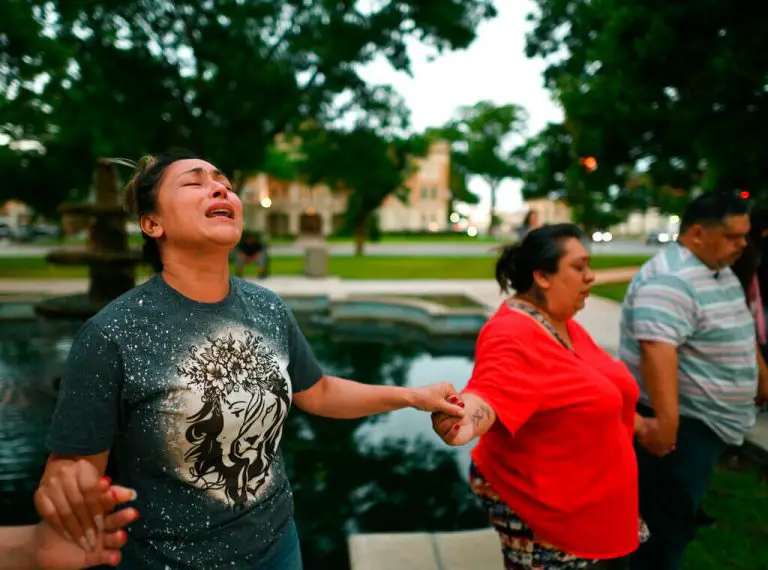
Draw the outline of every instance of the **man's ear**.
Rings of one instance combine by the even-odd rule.
[[[701,244],[704,239],[705,228],[700,224],[695,224],[686,232],[686,236],[695,244]]]

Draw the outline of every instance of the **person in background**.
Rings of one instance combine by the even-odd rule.
[[[639,389],[626,367],[599,347],[573,316],[583,308],[595,277],[579,229],[573,224],[554,224],[532,230],[520,244],[506,247],[496,265],[496,278],[503,292],[515,291],[484,326],[477,340],[474,370],[465,390],[461,394],[467,414],[463,420],[433,413],[433,429],[449,445],[464,445],[479,437],[479,443],[472,452],[470,480],[473,491],[481,499],[500,538],[507,570],[557,570],[622,568],[628,555],[637,548],[643,528],[638,511],[637,467],[633,447],[634,436],[644,437],[655,429],[655,421],[642,418],[634,412]]]
[[[60,534],[61,528],[54,528],[45,522],[34,525],[11,527],[0,527],[0,570],[77,570],[98,565],[116,566],[120,561],[120,550],[128,538],[123,528],[138,518],[138,512],[132,508],[125,508],[96,521],[88,509],[94,502],[99,503],[104,512],[109,513],[118,505],[134,500],[136,495],[133,490],[118,486],[112,486],[107,478],[100,478],[97,469],[86,461],[79,461],[60,469],[56,476],[57,493],[51,497],[35,496],[39,511],[50,512],[56,509],[51,501],[65,500],[78,515],[99,527],[99,532],[91,534],[90,543],[78,544]]]
[[[259,278],[265,278],[268,274],[268,255],[266,247],[262,241],[260,235],[255,233],[245,233],[244,237],[238,245],[236,251],[236,275],[243,278],[245,267],[249,264],[256,264]]]
[[[540,227],[541,227],[540,217],[537,211],[532,209],[528,211],[524,219],[522,224],[518,230],[519,239],[522,240],[531,231]]]
[[[750,230],[744,252],[740,258],[730,267],[739,280],[745,293],[746,300],[755,321],[757,338],[763,358],[765,359],[768,346],[768,330],[766,326],[766,305],[763,299],[768,299],[768,277],[766,273],[768,269],[763,261],[768,258],[766,239],[768,235],[768,212],[761,210],[754,210],[750,216]]]
[[[760,390],[765,391],[766,367],[757,347],[754,322],[746,305],[740,283],[730,268],[743,252],[750,226],[746,202],[727,193],[706,193],[693,200],[682,217],[678,242],[669,244],[643,266],[633,278],[622,306],[619,355],[640,385],[639,414],[657,419],[657,428],[641,439],[636,447],[639,469],[640,511],[649,528],[651,537],[631,558],[631,570],[679,570],[686,549],[695,534],[700,505],[714,467],[728,445],[740,445],[755,420],[755,398],[758,393],[758,371],[761,379]]]

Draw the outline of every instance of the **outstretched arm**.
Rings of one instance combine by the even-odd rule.
[[[447,383],[435,384],[420,388],[411,388],[391,386],[371,385],[326,375],[309,388],[294,395],[294,403],[302,410],[315,415],[341,419],[351,419],[364,417],[410,407],[429,412],[441,412],[451,417],[462,418],[466,414],[453,386]]]

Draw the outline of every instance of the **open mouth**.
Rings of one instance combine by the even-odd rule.
[[[210,207],[206,212],[206,217],[211,218],[224,217],[222,218],[234,219],[234,210],[228,205],[218,204]]]

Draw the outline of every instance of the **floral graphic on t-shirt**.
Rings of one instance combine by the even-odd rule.
[[[201,408],[187,419],[189,424],[186,433],[186,442],[191,445],[183,456],[189,464],[189,475],[194,484],[218,497],[224,497],[230,505],[241,507],[257,496],[267,482],[272,462],[277,453],[283,425],[291,400],[289,383],[282,374],[277,355],[260,336],[246,330],[241,336],[230,333],[216,337],[207,337],[204,346],[190,346],[187,360],[176,370],[192,391],[200,394]]]

